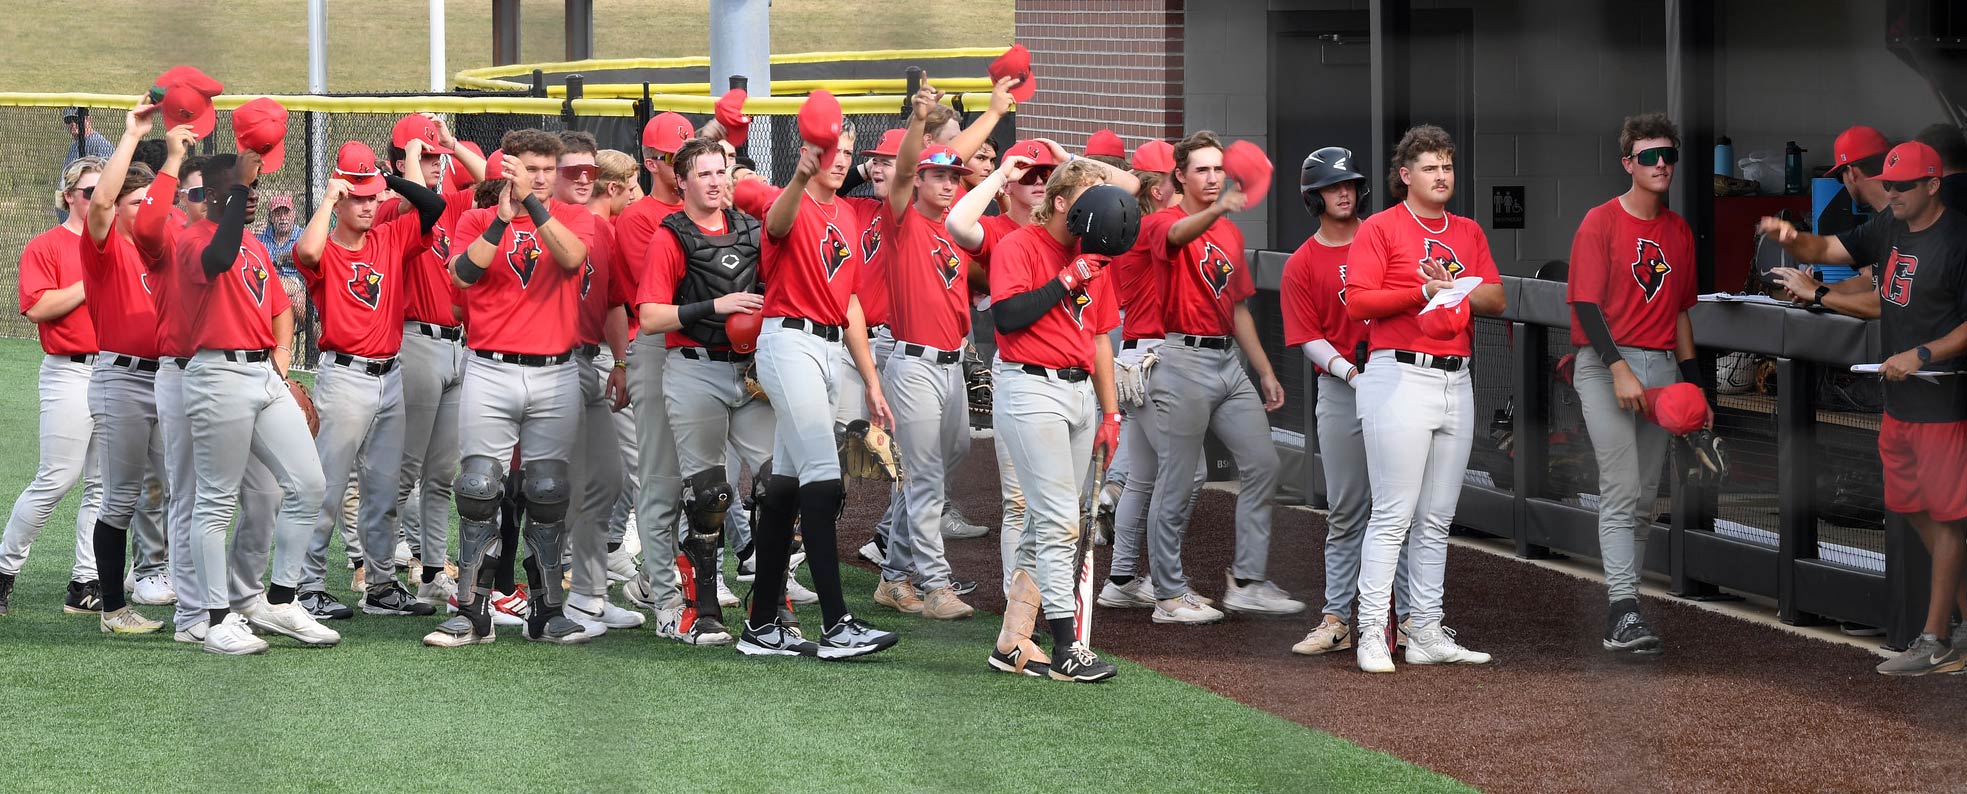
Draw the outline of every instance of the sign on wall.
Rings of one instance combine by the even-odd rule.
[[[1493,186],[1492,191],[1492,229],[1525,229],[1525,186]]]

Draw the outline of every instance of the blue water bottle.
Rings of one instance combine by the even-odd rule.
[[[1804,179],[1803,172],[1802,155],[1806,150],[1798,146],[1795,141],[1789,141],[1786,145],[1784,155],[1785,195],[1801,195],[1804,191],[1803,187]]]
[[[1726,136],[1721,136],[1717,141],[1714,151],[1714,164],[1713,171],[1714,175],[1729,177],[1735,177],[1737,165],[1731,140]]]

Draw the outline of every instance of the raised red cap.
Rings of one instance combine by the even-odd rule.
[[[987,68],[989,76],[993,84],[1007,77],[1012,77],[1020,80],[1010,90],[1012,98],[1020,104],[1031,100],[1036,88],[1035,76],[1031,73],[1031,56],[1027,48],[1020,44],[1014,44],[1005,52],[990,63]]]
[[[1886,152],[1891,146],[1884,135],[1876,129],[1866,126],[1852,126],[1838,135],[1834,143],[1834,162],[1831,168],[1826,172],[1826,176],[1835,177],[1846,165]]]
[[[410,140],[421,139],[424,143],[424,152],[436,154],[451,154],[453,150],[441,144],[441,136],[436,123],[428,117],[420,113],[405,115],[397,122],[392,131],[391,142],[394,147],[403,149]]]
[[[800,137],[805,141],[824,150],[831,151],[837,148],[842,126],[843,117],[841,107],[836,97],[823,88],[810,93],[798,112],[797,121]]]
[[[280,168],[284,160],[284,140],[287,130],[288,111],[282,105],[268,97],[258,97],[244,103],[234,110],[231,117],[237,146],[240,151],[250,150],[259,154],[263,162],[260,173],[274,173]]]
[[[1033,162],[1030,168],[1038,168],[1055,167],[1059,164],[1050,147],[1040,141],[1033,139],[1028,139],[1015,143],[1004,152],[1002,156],[1007,157],[1015,156],[1027,158]]]
[[[748,133],[751,117],[743,113],[743,106],[748,98],[748,93],[745,89],[735,88],[729,90],[716,101],[714,108],[714,117],[726,131],[725,139],[735,147],[743,146],[748,137]]]
[[[210,134],[215,126],[215,116],[212,99],[223,91],[223,85],[194,66],[176,66],[161,74],[154,85],[165,90],[160,105],[163,126],[167,128],[190,124],[200,140]]]
[[[1239,183],[1251,207],[1260,203],[1270,189],[1274,167],[1262,149],[1249,141],[1239,140],[1230,144],[1223,154],[1223,166],[1225,174]]]

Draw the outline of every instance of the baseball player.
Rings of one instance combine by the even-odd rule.
[[[1226,184],[1222,144],[1213,133],[1202,131],[1187,137],[1173,148],[1182,203],[1144,218],[1140,237],[1148,242],[1152,268],[1162,271],[1164,344],[1156,351],[1160,359],[1148,384],[1151,416],[1159,445],[1148,536],[1152,584],[1157,603],[1152,618],[1157,623],[1197,624],[1219,621],[1224,615],[1189,591],[1180,558],[1188,502],[1193,493],[1205,432],[1213,429],[1235,457],[1242,483],[1238,498],[1236,556],[1229,572],[1223,604],[1231,610],[1262,615],[1289,615],[1305,607],[1265,578],[1270,530],[1270,503],[1276,488],[1277,459],[1264,413],[1282,406],[1284,394],[1263,351],[1245,299],[1254,293],[1241,231],[1223,216],[1244,209],[1244,192]],[[1233,348],[1239,348],[1259,378],[1254,388]]]
[[[99,349],[82,278],[80,234],[105,161],[96,157],[80,157],[66,166],[57,202],[68,210],[67,220],[32,239],[22,252],[18,287],[22,315],[38,325],[40,342],[45,354],[40,370],[39,466],[33,480],[15,502],[0,545],[0,615],[7,614],[13,586],[34,542],[60,502],[79,483],[84,489],[77,517],[75,555],[66,610],[73,613],[100,613],[100,600],[92,537],[102,501],[101,469],[91,452],[95,424],[88,407],[89,384]]]
[[[1646,418],[1647,390],[1678,382],[1701,383],[1688,311],[1696,302],[1693,234],[1684,219],[1664,205],[1677,163],[1678,129],[1662,112],[1626,118],[1620,134],[1621,162],[1632,180],[1628,191],[1588,211],[1573,240],[1567,296],[1573,310],[1571,341],[1577,348],[1573,378],[1598,464],[1600,501],[1598,532],[1610,603],[1602,646],[1608,651],[1640,655],[1661,654],[1664,644],[1639,614],[1638,584],[1644,560],[1644,542],[1654,519],[1659,476],[1667,450],[1668,432]]]
[[[506,132],[501,144],[505,191],[497,207],[470,211],[460,221],[459,238],[473,241],[451,264],[462,294],[470,350],[460,402],[461,469],[454,490],[460,515],[459,612],[424,637],[426,646],[451,647],[491,642],[494,637],[488,602],[494,582],[484,556],[496,546],[498,511],[514,447],[524,447],[523,483],[528,522],[523,532],[533,581],[529,619],[521,634],[531,640],[570,645],[592,639],[583,627],[563,615],[562,565],[565,522],[573,489],[570,464],[581,408],[580,365],[573,361],[580,300],[579,290],[595,220],[584,206],[551,202],[562,144],[557,136],[534,128]]]
[[[1004,436],[1027,503],[1027,523],[1022,532],[1005,621],[989,661],[993,669],[1083,683],[1111,679],[1118,670],[1076,639],[1074,615],[1081,495],[1091,486],[1087,470],[1096,448],[1106,460],[1118,445],[1120,418],[1113,384],[1111,331],[1118,323],[1118,303],[1110,283],[1101,277],[1110,256],[1131,247],[1140,212],[1126,189],[1102,184],[1102,171],[1091,162],[1073,162],[1056,168],[1034,221],[998,242],[989,274],[998,353],[994,368],[995,429]],[[1050,657],[1043,659],[1029,639],[1033,620],[1041,610],[1054,643]]]
[[[1432,298],[1465,277],[1482,280],[1462,301],[1475,312],[1492,315],[1502,311],[1505,300],[1485,236],[1476,222],[1446,212],[1454,187],[1454,144],[1440,128],[1425,124],[1406,131],[1392,156],[1390,187],[1400,203],[1363,221],[1347,261],[1346,306],[1350,318],[1368,321],[1369,363],[1353,381],[1367,458],[1372,504],[1359,580],[1359,633],[1370,638],[1384,635],[1401,545],[1408,545],[1412,624],[1404,657],[1408,664],[1487,664],[1491,656],[1461,647],[1442,623],[1441,601],[1449,532],[1476,426],[1469,367],[1473,336],[1465,317],[1442,338],[1423,332],[1419,314]],[[1393,673],[1392,653],[1384,642],[1356,643],[1358,665],[1365,672]]]
[[[595,158],[599,150],[591,133],[567,130],[560,134],[562,146],[553,196],[559,203],[580,206],[589,212],[592,231],[579,279],[576,359],[580,372],[579,448],[571,467],[576,500],[567,520],[572,562],[571,585],[566,614],[592,635],[642,626],[646,616],[608,602],[608,524],[622,491],[623,459],[617,440],[614,411],[626,404],[626,314],[618,293],[612,293],[614,229],[590,208],[600,172]],[[605,369],[599,364],[602,349],[610,351]]]
[[[1800,261],[1829,264],[1878,263],[1879,285],[1874,297],[1884,351],[1895,351],[1879,366],[1884,382],[1885,413],[1878,440],[1883,467],[1886,509],[1903,516],[1917,531],[1932,557],[1929,603],[1922,632],[1905,651],[1875,668],[1884,675],[1913,676],[1967,669],[1967,628],[1948,628],[1956,609],[1967,615],[1967,587],[1962,584],[1963,565],[1967,565],[1967,491],[1960,488],[1967,460],[1967,381],[1960,377],[1912,377],[1916,372],[1959,372],[1967,346],[1967,215],[1946,208],[1941,198],[1941,156],[1928,145],[1913,140],[1890,149],[1875,180],[1885,185],[1890,211],[1852,230],[1828,237],[1799,232],[1788,221],[1765,217],[1759,226]],[[1868,301],[1846,292],[1836,302],[1825,300],[1831,293],[1821,288],[1805,301],[1825,304],[1842,313],[1864,316]]]
[[[818,91],[802,107],[799,124],[803,139],[799,163],[788,185],[782,191],[752,178],[736,184],[735,206],[764,222],[759,278],[765,282],[762,328],[754,356],[759,380],[774,407],[776,422],[772,471],[765,481],[754,534],[757,572],[746,622],[736,648],[747,655],[796,655],[835,659],[875,653],[894,645],[897,635],[877,629],[847,611],[841,588],[835,534],[844,494],[834,428],[835,404],[864,397],[872,423],[887,427],[893,423],[876,374],[860,303],[853,291],[862,264],[846,234],[862,222],[853,208],[835,197],[850,164],[854,133],[829,95]],[[789,569],[795,516],[799,522],[823,617],[821,639],[812,642],[783,624],[779,612],[784,580],[772,572]],[[837,362],[843,339],[865,384],[863,396],[843,391]]]
[[[379,615],[431,615],[437,607],[412,596],[395,577],[396,524],[387,517],[398,496],[405,414],[399,355],[404,337],[405,263],[417,263],[445,209],[445,199],[424,186],[421,137],[406,141],[405,176],[386,175],[377,170],[375,154],[365,143],[350,141],[341,146],[320,205],[294,249],[294,259],[320,308],[322,328],[314,398],[320,421],[316,445],[326,484],[323,523],[315,530],[304,573],[300,603],[317,619],[345,619],[353,613],[325,592],[325,556],[351,475],[356,473],[361,495],[358,523],[368,565],[362,611]],[[416,210],[377,224],[378,196],[387,188]]]
[[[607,575],[610,581],[629,581],[638,576],[635,558],[640,551],[639,534],[630,528],[638,495],[639,456],[636,444],[636,429],[625,380],[629,363],[627,355],[617,356],[605,343],[594,361],[594,367],[605,381],[619,371],[623,380],[618,394],[614,395],[612,416],[622,468],[620,496],[610,510],[607,525]],[[598,172],[588,206],[600,222],[596,233],[608,235],[611,251],[615,246],[615,221],[631,204],[645,196],[636,177],[642,166],[636,158],[619,150],[603,149],[594,154]],[[623,274],[630,266],[617,255],[610,255],[610,297],[624,304],[629,303],[622,291],[628,281]],[[625,306],[624,316],[629,346],[633,342],[638,322]]]
[[[668,349],[664,395],[684,482],[681,503],[688,530],[680,545],[689,576],[690,613],[676,638],[694,645],[722,645],[734,642],[724,622],[717,586],[726,515],[737,499],[733,478],[727,472],[726,444],[737,450],[741,464],[764,472],[772,450],[775,422],[772,406],[747,394],[744,380],[753,356],[734,350],[728,321],[735,315],[755,315],[765,304],[759,289],[759,223],[751,217],[724,207],[730,187],[728,155],[714,141],[698,138],[684,143],[673,162],[684,196],[684,210],[663,220],[663,230],[652,240],[639,294],[635,297],[642,333],[663,336]]]
[[[1357,212],[1367,191],[1367,178],[1356,169],[1352,151],[1336,146],[1312,151],[1301,168],[1301,194],[1309,211],[1319,222],[1318,230],[1287,259],[1281,281],[1281,305],[1287,345],[1300,349],[1318,370],[1316,414],[1319,453],[1322,459],[1328,508],[1326,541],[1324,547],[1325,599],[1320,623],[1291,649],[1300,655],[1317,655],[1352,647],[1351,617],[1356,596],[1362,544],[1372,496],[1353,380],[1360,374],[1368,325],[1346,314],[1345,282],[1347,257],[1360,223]],[[1407,575],[1404,554],[1393,586],[1397,608],[1406,606]]]

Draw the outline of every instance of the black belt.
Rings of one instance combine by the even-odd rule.
[[[477,357],[521,366],[536,367],[552,366],[568,362],[572,359],[572,352],[551,355],[537,354],[517,354],[483,350],[475,350],[474,353]]]
[[[1169,337],[1171,341],[1175,341],[1186,346],[1218,350],[1228,350],[1232,343],[1232,338],[1224,336],[1204,336],[1185,334],[1176,334]]]
[[[580,356],[590,359],[597,357],[601,350],[599,344],[582,344],[576,350]]]
[[[1029,374],[1047,377],[1052,377],[1065,382],[1082,382],[1087,380],[1092,376],[1086,369],[1073,367],[1054,370],[1036,365],[1026,364],[1019,366],[1021,370]]]
[[[333,361],[338,366],[357,369],[373,377],[379,377],[393,370],[399,362],[395,357],[377,360],[363,360],[347,354],[339,353],[334,353]]]
[[[931,360],[940,365],[956,364],[961,358],[961,351],[945,351],[937,350],[913,343],[903,343],[898,350],[906,355]]]
[[[95,358],[95,354],[74,354],[65,356],[67,360],[73,363],[84,364],[92,364]]]
[[[256,363],[268,361],[270,357],[270,351],[265,349],[256,350],[218,350],[212,351],[222,355],[227,361],[237,363]]]
[[[441,325],[419,321],[412,321],[418,332],[433,338],[451,341],[457,341],[463,338],[462,327]]]
[[[1464,369],[1467,365],[1467,358],[1462,356],[1434,356],[1427,354],[1403,350],[1395,350],[1393,356],[1396,361],[1407,364],[1440,370],[1446,372],[1455,372]]]
[[[731,351],[694,347],[681,347],[677,349],[683,357],[693,360],[705,360],[734,363],[745,363],[752,360],[752,354],[738,353]]]
[[[141,358],[125,355],[118,355],[109,362],[116,367],[154,373],[159,369],[159,360]]]
[[[842,338],[842,329],[838,326],[825,325],[801,318],[782,318],[781,324],[784,328],[803,331],[822,338],[829,342],[839,342]]]
[[[1130,350],[1138,348],[1144,340],[1136,339],[1131,339],[1122,341],[1122,350]]]

